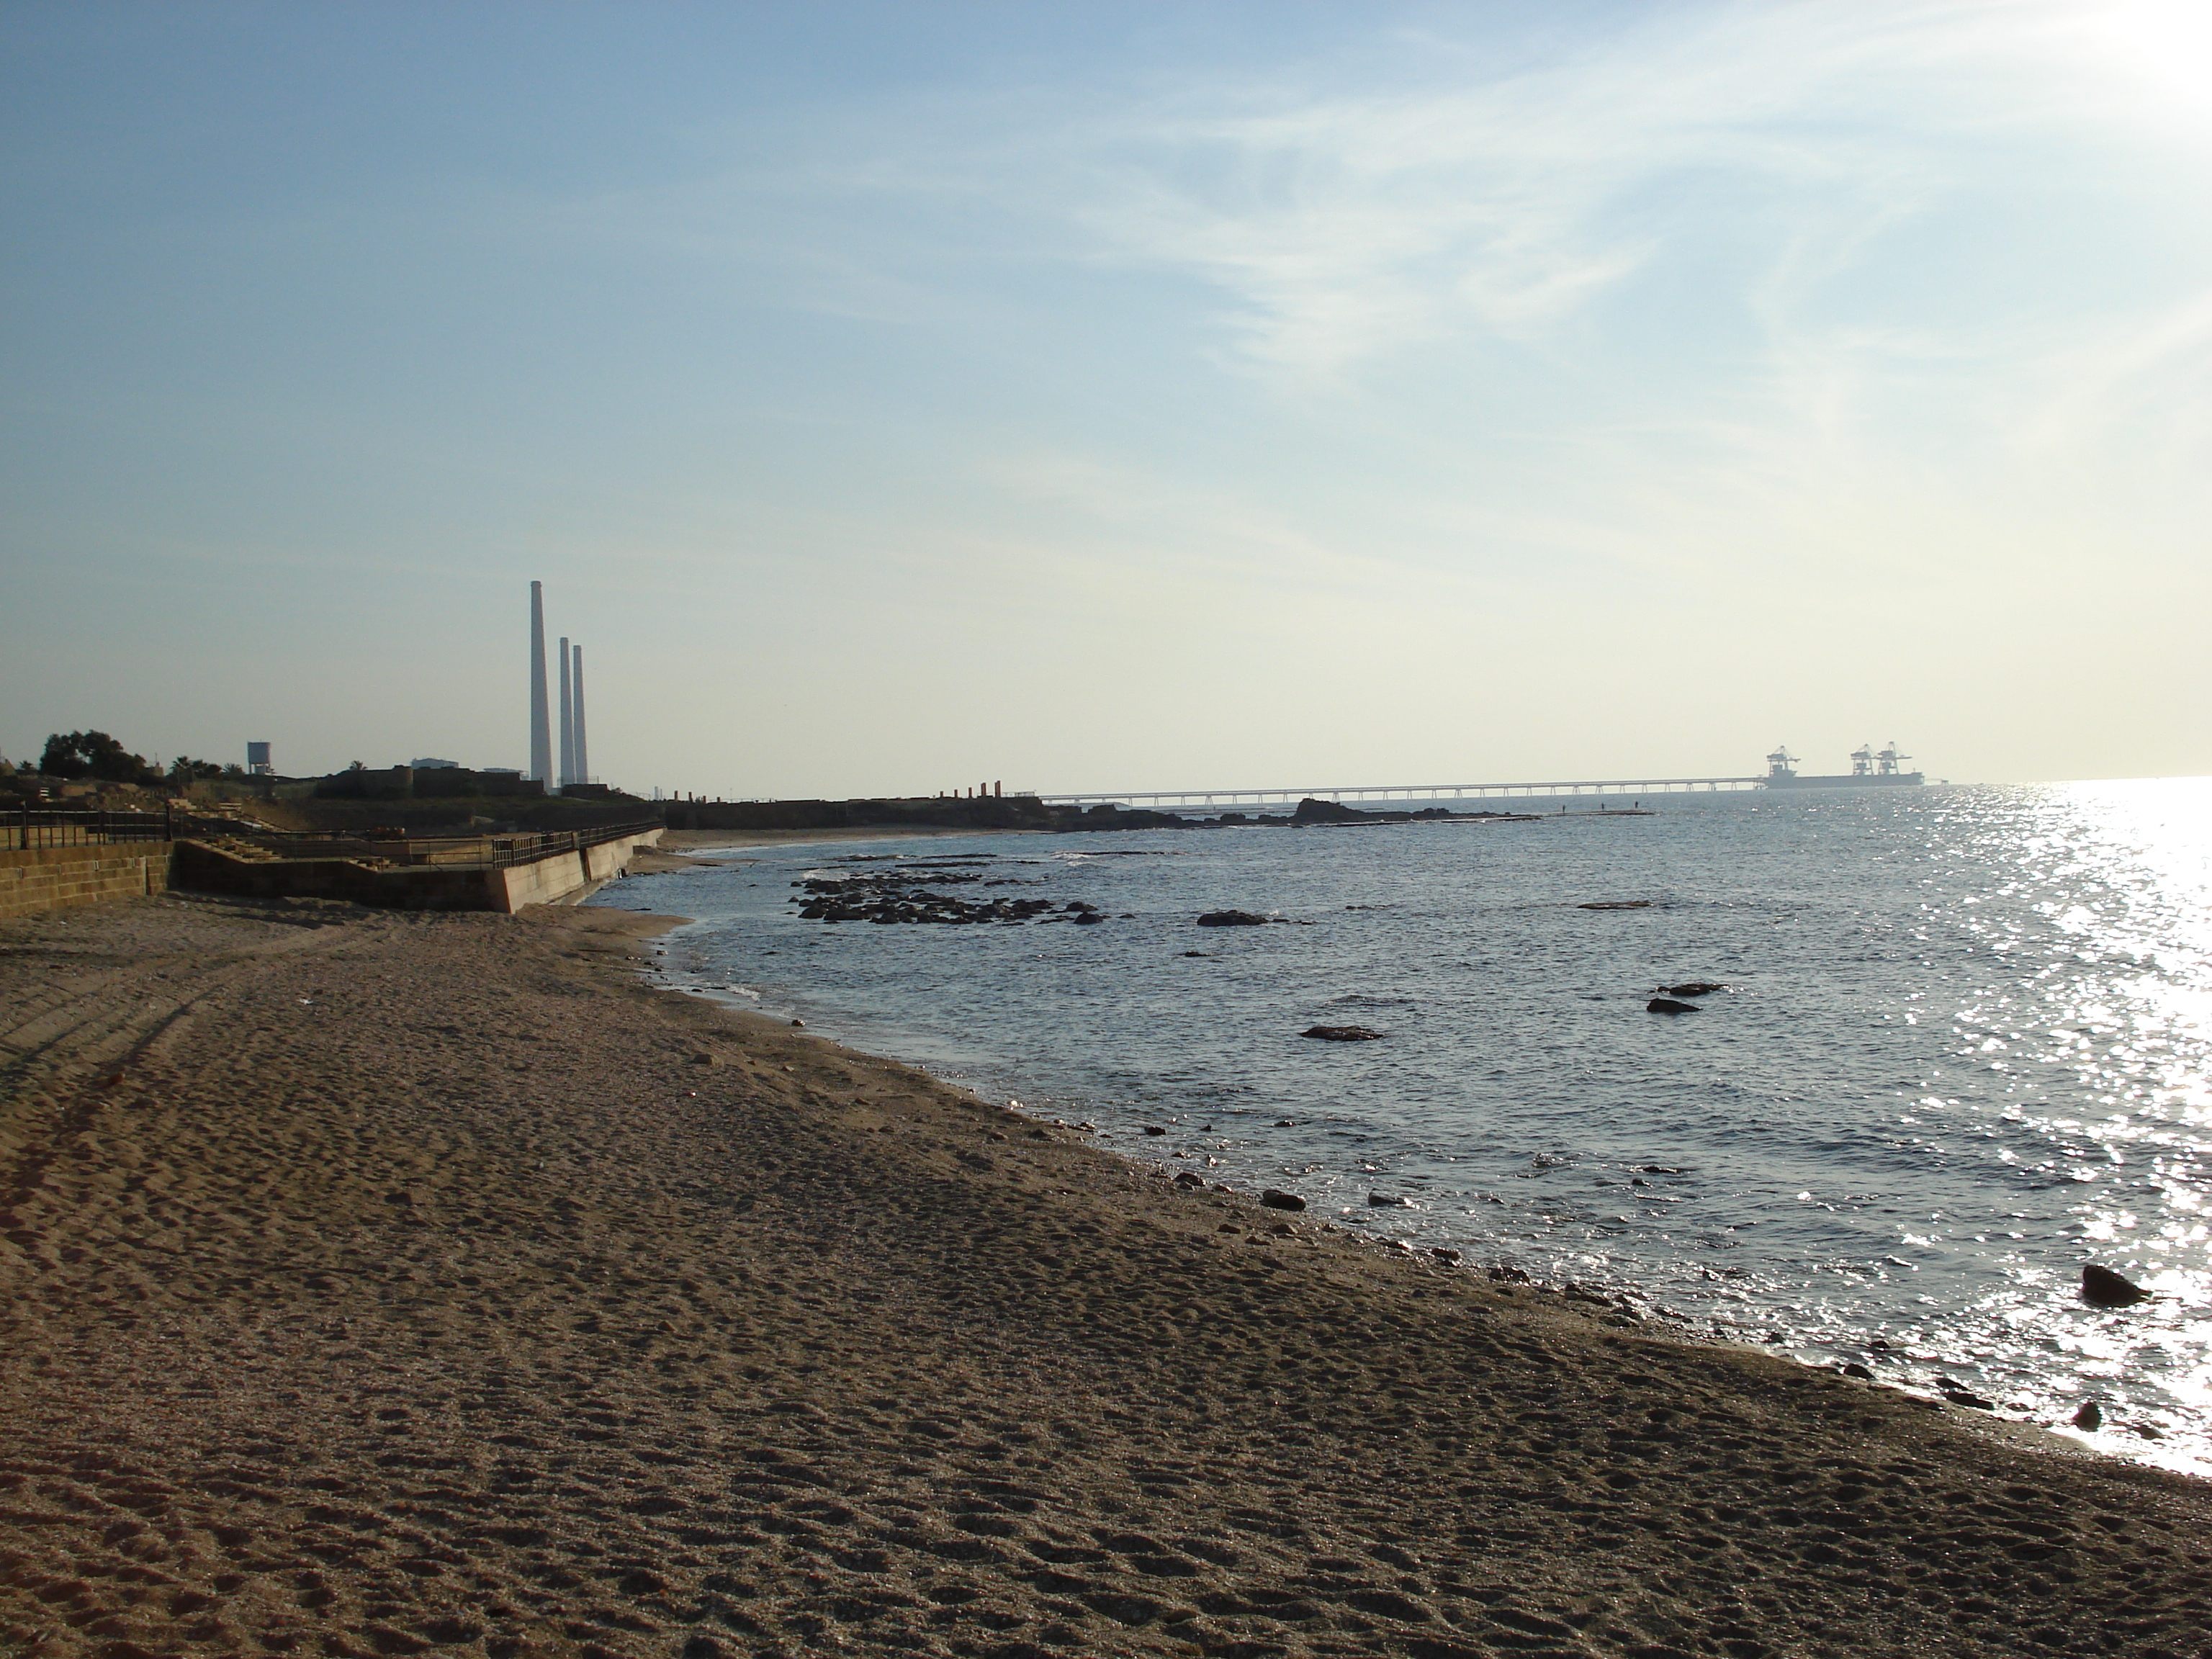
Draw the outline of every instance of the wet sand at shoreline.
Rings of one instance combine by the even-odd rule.
[[[640,984],[635,955],[654,920],[603,908],[434,917],[174,896],[0,924],[0,1654],[919,1654],[1509,1655],[2199,1655],[2212,1651],[2212,1489],[2140,1468],[2022,1449],[1956,1412],[1741,1350],[1685,1346],[1598,1307],[1398,1254],[1112,1157],[906,1068]]]

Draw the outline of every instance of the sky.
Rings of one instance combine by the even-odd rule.
[[[428,757],[526,766],[527,582],[586,653],[593,773],[618,787],[744,798],[927,793],[988,781],[1045,792],[1747,775],[1780,742],[1820,772],[1893,738],[1933,776],[1986,781],[2212,774],[2203,637],[2212,586],[2212,9],[2188,3],[7,3],[0,32],[0,754],[24,760],[54,731],[99,727],[150,757],[237,760],[259,738],[292,774]]]

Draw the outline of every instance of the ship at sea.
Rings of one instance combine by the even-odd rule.
[[[1912,758],[1899,752],[1893,738],[1888,746],[1876,752],[1867,744],[1851,754],[1852,771],[1844,775],[1802,775],[1796,770],[1797,760],[1783,745],[1766,757],[1769,770],[1763,787],[1772,789],[1904,786],[1920,786],[1926,781],[1923,772],[1901,770],[1904,763]]]

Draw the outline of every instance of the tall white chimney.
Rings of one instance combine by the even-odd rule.
[[[559,771],[558,782],[563,787],[575,781],[574,762],[574,736],[572,712],[571,668],[568,640],[564,635],[559,641],[558,683]]]
[[[542,581],[532,580],[531,586],[530,744],[530,777],[551,784],[553,774],[548,701],[542,592]]]
[[[571,691],[573,702],[574,781],[587,784],[592,782],[588,761],[581,646],[578,644],[573,647],[573,668]]]

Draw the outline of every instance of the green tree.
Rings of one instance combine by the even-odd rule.
[[[91,778],[105,781],[131,783],[158,781],[160,775],[140,756],[126,751],[119,741],[104,732],[88,731],[52,734],[46,741],[40,768],[42,773],[67,779]]]
[[[181,785],[194,781],[219,779],[224,773],[223,766],[216,763],[192,759],[180,755],[171,765],[168,775],[171,782]]]

